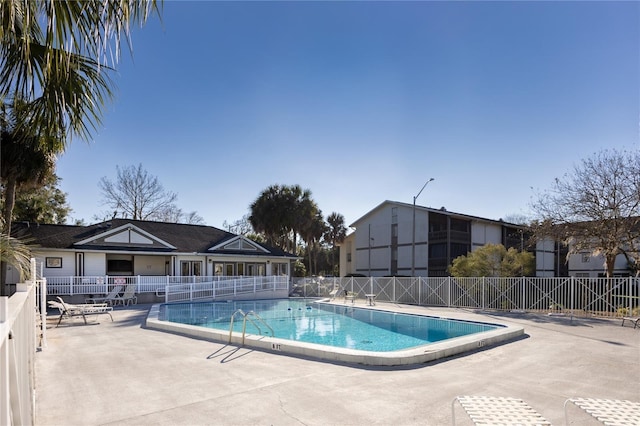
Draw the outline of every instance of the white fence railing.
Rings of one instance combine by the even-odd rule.
[[[36,287],[33,283],[16,285],[16,292],[10,297],[0,296],[0,425],[25,425],[34,424],[34,415],[35,411],[34,400],[35,379],[34,374],[37,339],[36,314],[37,300]]]
[[[108,294],[115,286],[135,285],[136,293],[164,293],[167,287],[183,290],[189,288],[213,291],[220,288],[223,292],[236,286],[256,285],[258,288],[264,285],[268,286],[275,282],[288,284],[289,276],[147,276],[137,275],[135,276],[75,276],[51,277],[47,278],[47,287],[49,295],[87,295]]]
[[[376,294],[376,300],[398,303],[428,306],[458,307],[485,310],[517,310],[543,312],[573,315],[588,315],[608,317],[617,317],[627,315],[638,315],[640,311],[640,278],[631,277],[611,278],[580,278],[574,277],[552,278],[521,277],[513,278],[498,278],[490,277],[468,278],[438,277],[431,278],[417,277],[351,277],[349,278],[310,278],[298,279],[292,288],[292,294],[307,297],[328,297],[333,293],[339,298],[346,291],[364,300],[366,294]]]
[[[115,286],[135,285],[135,294],[146,293],[154,293],[165,298],[165,302],[179,302],[193,300],[216,299],[240,297],[253,293],[255,298],[264,298],[287,297],[289,292],[289,276],[141,276],[132,276],[51,277],[47,279],[47,291],[49,295],[87,295],[108,294]]]
[[[225,277],[230,279],[221,280],[190,282],[178,284],[169,284],[163,289],[165,292],[165,303],[201,300],[227,299],[251,295],[255,298],[270,298],[287,297],[289,292],[289,276],[253,276],[251,277]]]

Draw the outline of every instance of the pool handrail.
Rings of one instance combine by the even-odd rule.
[[[246,313],[242,309],[238,309],[231,315],[230,322],[229,339],[229,343],[231,343],[233,329],[233,325],[235,316],[239,313],[243,317],[242,338],[242,345],[245,345],[246,325],[247,318],[257,329],[260,335],[262,335],[262,330],[259,326],[254,320],[250,318],[250,315],[253,315],[254,317],[271,331],[271,337],[275,337],[275,333],[271,326],[266,323],[262,317],[252,310]]]

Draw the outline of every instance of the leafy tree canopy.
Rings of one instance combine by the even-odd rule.
[[[513,248],[506,249],[502,244],[487,244],[477,249],[465,256],[461,256],[455,259],[449,269],[452,276],[457,277],[504,277],[529,276],[533,274],[535,269],[535,260],[533,254],[525,251],[521,252]]]
[[[315,220],[319,209],[312,199],[310,190],[304,190],[298,185],[271,185],[263,191],[251,205],[249,221],[255,232],[264,234],[268,244],[273,245],[292,252],[296,249],[298,236],[305,233],[308,238],[311,234],[310,227]]]
[[[13,215],[13,221],[24,221],[51,224],[62,224],[66,223],[67,218],[72,210],[68,204],[66,198],[66,194],[57,186],[60,180],[58,176],[54,174],[49,176],[43,186],[37,186],[30,188],[19,189],[16,194]]]

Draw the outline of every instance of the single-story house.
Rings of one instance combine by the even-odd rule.
[[[86,226],[45,224],[18,222],[13,224],[11,235],[25,239],[31,246],[38,265],[38,272],[48,280],[56,277],[135,276],[289,276],[297,256],[284,251],[214,227],[207,226],[123,219],[114,219]],[[7,283],[15,283],[19,278],[14,271],[9,270]]]

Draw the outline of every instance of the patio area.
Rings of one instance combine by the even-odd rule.
[[[407,367],[367,367],[323,362],[274,354],[145,329],[144,322],[151,305],[137,305],[113,310],[114,322],[100,317],[99,322],[86,325],[81,320],[65,321],[56,329],[54,317],[49,320],[47,348],[36,356],[36,425],[43,425],[255,425],[371,425],[451,425],[451,402],[458,395],[483,395],[521,398],[553,424],[565,424],[563,402],[570,397],[622,399],[640,402],[640,330],[621,326],[621,320],[504,313],[477,313],[469,310],[434,308],[378,303],[377,308],[480,321],[496,322],[524,327],[526,337],[506,344],[435,362]],[[571,425],[599,424],[577,408],[569,407]],[[471,424],[460,407],[456,407],[457,425]],[[366,306],[360,299],[356,306]]]

